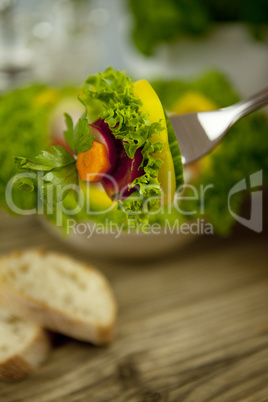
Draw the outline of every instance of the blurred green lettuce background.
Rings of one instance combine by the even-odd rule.
[[[156,46],[161,43],[166,42],[170,42],[184,36],[198,37],[207,33],[219,22],[242,22],[246,24],[251,32],[254,38],[258,40],[264,40],[268,22],[268,4],[267,0],[224,0],[220,1],[206,0],[129,0],[129,4],[135,20],[132,36],[135,44],[142,53],[148,56],[153,54]]]

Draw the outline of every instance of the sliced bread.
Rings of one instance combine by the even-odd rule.
[[[44,361],[48,354],[50,349],[50,339],[46,331],[41,328],[37,325],[27,320],[16,317],[4,307],[0,306],[0,380],[12,381],[24,378],[28,375],[40,364]]]
[[[72,337],[80,340],[100,344],[109,343],[113,338],[116,315],[116,303],[111,289],[108,282],[102,274],[91,266],[83,264],[65,255],[39,250],[28,250],[19,252],[15,252],[0,259],[0,299],[3,305],[7,306],[14,314],[31,320],[43,327]]]

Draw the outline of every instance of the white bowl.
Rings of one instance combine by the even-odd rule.
[[[188,234],[176,233],[174,232],[161,230],[157,233],[131,232],[133,233],[122,232],[117,238],[115,234],[105,233],[96,233],[94,230],[89,239],[89,231],[86,233],[72,233],[67,236],[63,236],[61,230],[42,217],[41,222],[47,228],[52,235],[59,238],[67,244],[75,248],[96,256],[108,258],[123,258],[134,259],[156,257],[164,254],[172,250],[179,249],[183,247],[194,239],[196,235],[190,233]],[[91,224],[87,222],[86,225],[92,225],[89,227],[93,228],[94,223]]]

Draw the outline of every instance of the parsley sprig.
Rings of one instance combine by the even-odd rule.
[[[89,130],[88,121],[86,115],[86,111],[79,120],[74,128],[73,123],[71,116],[65,113],[65,119],[67,127],[67,130],[64,131],[65,138],[69,147],[73,150],[74,154],[78,154],[78,153],[87,151],[92,145],[94,139],[94,135],[89,135]]]
[[[51,199],[55,203],[62,201],[75,184],[78,184],[78,173],[76,167],[76,160],[74,156],[62,146],[56,146],[52,146],[47,150],[43,150],[35,157],[33,161],[23,157],[15,157],[14,160],[19,170],[26,172],[25,177],[20,178],[16,183],[18,188],[24,191],[33,191],[40,181],[42,175],[41,195],[42,199],[47,202]],[[71,117],[67,113],[65,116],[67,128],[64,134],[67,143],[75,155],[81,152],[87,151],[92,145],[94,136],[89,134],[89,127],[87,118],[85,112],[74,127],[74,125]],[[42,174],[34,178],[26,173],[33,172],[42,172]]]

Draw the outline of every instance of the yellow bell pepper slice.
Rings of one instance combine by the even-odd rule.
[[[149,113],[149,121],[152,123],[161,121],[162,126],[164,126],[164,130],[160,134],[153,134],[151,138],[151,142],[162,142],[163,146],[162,150],[158,152],[154,155],[155,159],[161,159],[163,162],[160,169],[158,178],[165,197],[165,203],[172,203],[174,198],[176,187],[175,174],[173,161],[168,142],[168,135],[166,121],[164,111],[160,99],[148,81],[144,80],[140,80],[134,83],[134,95],[138,97],[142,101],[143,105],[141,111]]]

